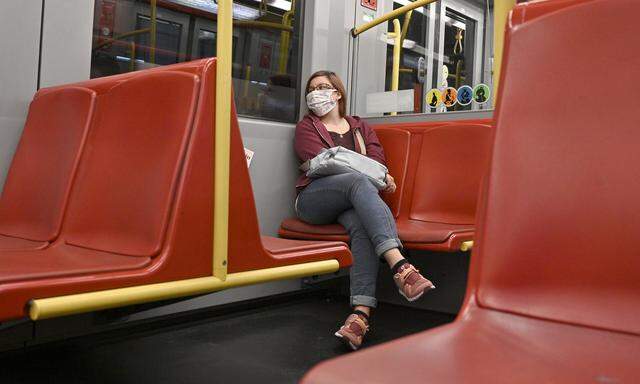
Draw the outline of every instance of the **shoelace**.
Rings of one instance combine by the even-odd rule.
[[[414,267],[414,266],[410,264],[409,266],[405,268],[400,272],[396,274],[403,284],[408,284],[407,279],[409,274],[413,272],[419,273],[419,270]]]
[[[348,319],[346,323],[343,327],[347,328],[348,329],[354,322],[358,324],[363,331],[363,334],[367,332],[369,329],[369,327],[357,314],[355,318],[351,318],[351,320]]]

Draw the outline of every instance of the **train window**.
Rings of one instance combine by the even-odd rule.
[[[174,64],[179,61],[178,52],[180,52],[180,40],[182,32],[182,24],[160,19],[157,19],[156,46],[156,55],[155,60],[157,64],[163,65]],[[151,24],[150,18],[145,15],[137,14],[136,30],[150,28]],[[136,44],[141,47],[146,47],[150,46],[150,38],[149,34],[140,34],[135,37]],[[137,50],[136,59],[150,62],[150,50]]]
[[[139,70],[157,66],[215,56],[217,32],[217,5],[215,1],[195,0],[158,0],[153,23],[152,0],[95,0],[94,32],[91,74],[93,78]],[[235,0],[234,4],[233,69],[233,84],[237,110],[239,115],[294,123],[298,114],[299,97],[298,84],[301,25],[300,18],[301,1],[286,1],[268,2],[252,0]],[[155,37],[151,38],[151,31],[155,25]]]
[[[492,109],[491,96],[492,81],[493,33],[491,19],[493,0],[441,0],[423,7],[416,8],[410,15],[406,14],[398,17],[400,36],[400,57],[393,57],[396,42],[394,22],[390,20],[385,28],[377,32],[367,31],[356,44],[354,63],[357,73],[367,73],[368,78],[384,73],[384,83],[356,83],[351,90],[355,96],[352,105],[355,114],[372,117],[393,114],[432,113]],[[410,0],[394,0],[393,10],[409,4]],[[362,56],[365,44],[368,52],[365,60]],[[377,49],[381,44],[384,51]],[[375,39],[370,35],[379,34]]]

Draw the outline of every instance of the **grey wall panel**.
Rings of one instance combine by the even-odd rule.
[[[0,59],[0,189],[1,191],[25,121],[29,103],[37,89],[39,49],[42,2],[34,0],[1,0],[0,5]]]
[[[276,236],[281,221],[286,217],[294,216],[293,205],[295,197],[295,182],[298,175],[296,158],[293,148],[293,139],[295,128],[293,124],[278,123],[242,118],[239,122],[245,147],[255,152],[250,169],[250,173],[262,235]]]
[[[70,0],[60,1],[44,0],[44,8],[40,86],[45,87],[85,80],[89,79],[91,60],[91,54],[94,2],[85,0]]]

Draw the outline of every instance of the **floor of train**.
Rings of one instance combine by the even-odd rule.
[[[324,360],[350,352],[332,335],[349,312],[347,298],[322,295],[313,295],[286,302],[220,315],[212,315],[183,321],[169,325],[155,324],[93,336],[82,337],[39,347],[0,357],[0,383],[116,383],[121,384],[136,383],[296,383],[312,366]],[[381,303],[373,318],[371,330],[364,348],[453,321],[452,315]]]

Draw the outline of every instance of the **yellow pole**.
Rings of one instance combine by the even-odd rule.
[[[516,0],[496,0],[494,7],[494,61],[493,84],[493,105],[496,105],[503,54],[504,44],[504,38],[507,20],[509,12],[512,10],[516,3]]]
[[[469,251],[473,248],[474,242],[475,241],[466,241],[462,243],[460,247],[460,250],[464,252]]]
[[[114,289],[31,300],[29,304],[29,315],[32,320],[38,320],[137,304],[208,293],[235,287],[273,281],[289,279],[335,272],[339,269],[339,262],[335,259],[294,265],[229,274],[225,282],[216,277],[206,277]]]
[[[404,19],[402,29],[401,39],[401,43],[403,43],[406,37],[408,30],[408,26],[409,26],[413,11],[411,10],[406,13]]]
[[[155,63],[156,56],[156,52],[157,22],[157,0],[150,0],[151,13],[150,28],[150,62]]]
[[[360,34],[382,23],[406,13],[407,12],[417,8],[429,4],[438,0],[418,0],[408,4],[397,9],[382,16],[360,26],[353,29],[352,32],[352,36],[355,37]]]
[[[234,20],[233,23],[234,27],[243,28],[254,28],[271,29],[275,29],[292,32],[293,28],[283,24],[270,22],[260,21],[252,21]]]
[[[232,88],[231,80],[232,72],[232,43],[233,25],[232,20],[233,4],[232,0],[218,0],[217,35],[217,52],[215,102],[216,107],[215,116],[214,181],[214,212],[213,245],[213,276],[223,281],[227,278],[228,251],[229,175],[231,102]]]
[[[288,55],[290,43],[290,31],[283,30],[281,33],[280,47],[279,68],[279,73],[282,74],[286,73],[287,68],[288,64]],[[291,5],[291,9],[284,14],[283,17],[282,25],[292,29],[292,21],[295,11],[295,0],[292,0]]]
[[[391,34],[394,39],[393,58],[392,68],[391,91],[397,91],[399,84],[399,74],[401,46],[401,32],[400,23],[398,19],[393,19],[394,32]],[[397,115],[396,111],[390,113],[391,117]]]
[[[249,65],[246,66],[245,77],[245,81],[243,89],[243,98],[247,98],[248,96],[249,86],[251,75],[251,66]]]
[[[136,46],[135,42],[131,41],[130,44],[130,56],[129,71],[131,72],[135,71],[136,57],[135,59],[136,51]]]

